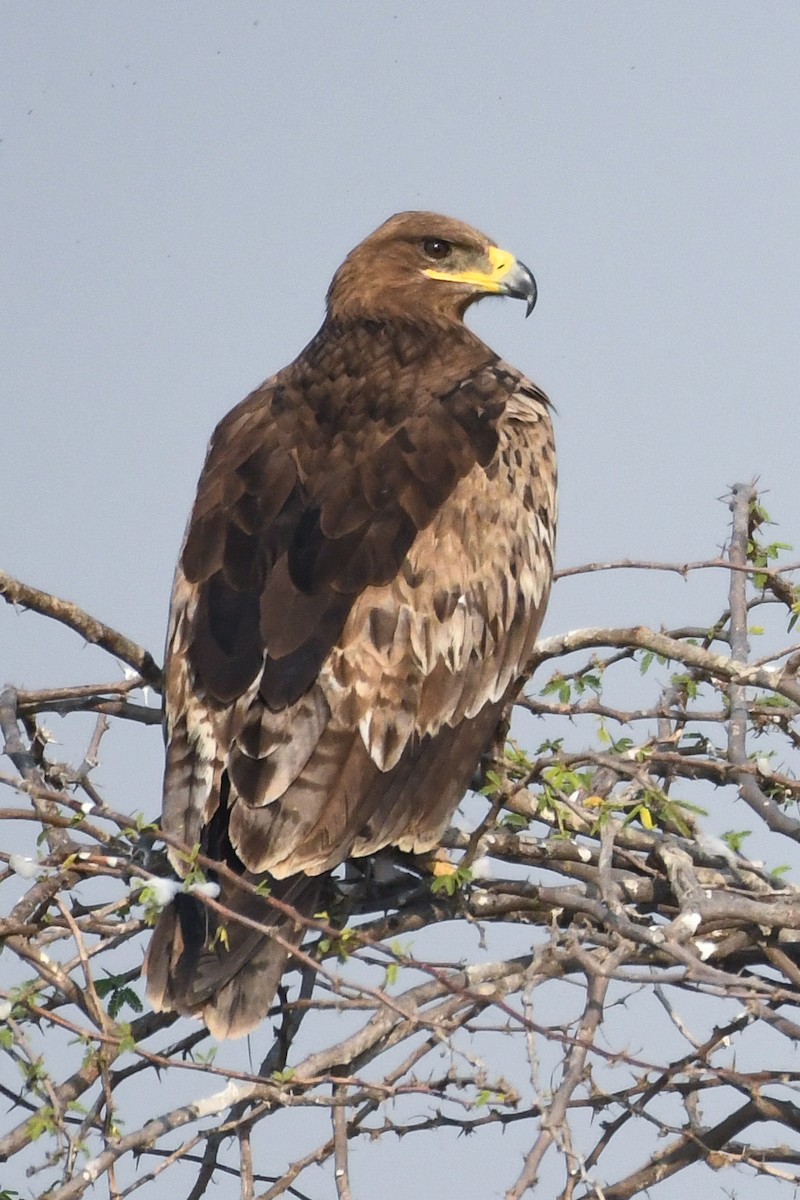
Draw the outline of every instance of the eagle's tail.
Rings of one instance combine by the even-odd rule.
[[[181,893],[161,912],[142,969],[147,978],[147,997],[154,1009],[201,1018],[213,1036],[219,1039],[242,1037],[256,1028],[269,1011],[291,953],[289,946],[299,946],[305,930],[301,924],[272,906],[263,898],[225,883],[219,899],[232,913],[271,929],[273,936],[230,917],[226,921],[190,893]],[[315,877],[295,876],[287,880],[273,882],[271,894],[295,909],[301,917],[312,916],[317,911],[322,881]]]

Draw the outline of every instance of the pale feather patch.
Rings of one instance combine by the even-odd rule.
[[[551,454],[545,400],[534,386],[524,383],[510,399],[499,429],[498,470],[491,476],[478,465],[457,485],[445,508],[417,538],[408,555],[407,566],[388,586],[368,588],[355,602],[339,643],[322,669],[321,681],[334,715],[355,710],[360,736],[374,763],[384,772],[395,766],[412,737],[436,734],[443,726],[476,716],[486,704],[500,700],[520,674],[549,591],[554,552],[555,486],[549,472],[540,470],[542,458]],[[419,717],[425,682],[442,662],[452,678],[452,686],[437,688],[438,705],[423,722]],[[375,645],[375,610],[399,613],[396,634],[389,645]],[[459,596],[448,615],[440,619],[434,614],[437,592]],[[530,498],[521,521],[519,487],[523,478]],[[509,563],[515,564],[516,579],[509,572]]]

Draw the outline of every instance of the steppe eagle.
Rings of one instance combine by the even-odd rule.
[[[462,321],[469,304],[491,294],[522,298],[531,312],[537,293],[530,270],[477,231],[456,220],[425,212],[402,212],[389,219],[350,253],[331,281],[323,326],[295,361],[265,382],[221,420],[211,440],[175,577],[165,671],[166,762],[162,828],[309,916],[317,910],[320,878],[347,859],[373,855],[388,846],[419,854],[437,846],[518,683],[542,620],[552,578],[556,513],[556,465],[549,404],[541,390],[490,350]],[[216,1037],[243,1036],[265,1017],[301,928],[258,896],[220,877],[220,902],[234,913],[272,928],[285,944],[231,917],[223,923],[196,895],[182,891],[161,914],[145,963],[152,1006],[201,1017]],[[188,859],[170,848],[174,868],[185,877]]]

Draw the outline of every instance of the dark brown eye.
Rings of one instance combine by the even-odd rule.
[[[442,260],[446,258],[450,255],[452,248],[451,243],[445,240],[436,238],[428,238],[423,243],[423,249],[426,256],[434,260]]]

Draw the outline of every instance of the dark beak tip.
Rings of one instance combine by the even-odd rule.
[[[521,297],[526,300],[526,318],[530,316],[536,304],[538,296],[538,291],[536,281],[531,270],[523,263],[519,264],[525,276],[525,284],[520,293]]]

